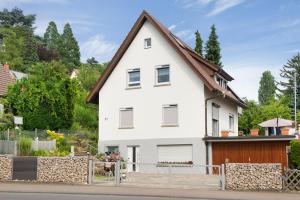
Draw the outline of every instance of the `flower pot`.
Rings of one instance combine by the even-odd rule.
[[[287,128],[282,128],[281,131],[281,135],[289,135],[289,129]]]
[[[225,130],[222,130],[221,132],[221,136],[224,137],[228,137],[229,135],[229,131]]]
[[[258,136],[259,130],[260,129],[252,129],[250,130],[251,136]]]

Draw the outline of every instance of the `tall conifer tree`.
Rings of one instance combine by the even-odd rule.
[[[45,45],[48,49],[55,50],[53,51],[59,52],[59,51],[62,46],[61,41],[61,37],[59,33],[58,32],[57,26],[56,26],[55,22],[51,21],[52,22],[49,22],[48,26],[44,35],[44,39]]]
[[[273,76],[270,71],[266,71],[264,72],[263,73],[260,82],[260,84],[258,94],[258,99],[260,104],[263,105],[264,105],[275,99],[275,95],[276,89],[275,80]]]
[[[220,44],[218,41],[218,37],[216,33],[216,30],[215,25],[212,25],[211,30],[208,41],[206,42],[205,51],[205,58],[214,64],[220,67],[222,67],[221,56],[221,51]]]
[[[62,36],[62,44],[63,44],[62,48],[61,55],[63,59],[64,64],[70,69],[74,68],[79,67],[80,63],[80,50],[77,42],[73,34],[71,27],[69,23],[67,23],[64,27],[63,33]]]
[[[195,32],[195,49],[194,49],[199,55],[203,56],[203,41],[200,34],[198,30]]]

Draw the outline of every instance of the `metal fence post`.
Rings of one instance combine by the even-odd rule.
[[[115,164],[115,180],[116,178],[115,182],[116,180],[115,184],[116,186],[120,186],[120,177],[121,179],[120,172],[121,163],[119,159]]]
[[[88,184],[92,184],[93,183],[93,179],[92,181],[93,177],[93,160],[91,159],[89,159],[88,164]]]
[[[221,184],[222,190],[225,190],[226,186],[225,183],[226,185],[225,176],[225,165],[223,164],[221,164],[221,172],[222,170],[221,177]]]

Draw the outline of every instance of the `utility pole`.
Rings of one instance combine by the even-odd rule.
[[[294,119],[295,131],[297,131],[297,73],[295,70],[294,77]]]

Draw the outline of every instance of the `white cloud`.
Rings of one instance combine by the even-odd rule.
[[[183,0],[184,8],[189,8],[197,6],[204,6],[208,4],[214,0]]]
[[[212,11],[207,14],[208,17],[217,15],[229,9],[230,8],[231,8],[240,4],[244,1],[242,0],[217,0],[214,5],[214,7]]]
[[[174,24],[170,26],[167,28],[171,31],[175,29],[177,25]]]
[[[81,58],[82,62],[84,62],[88,59],[86,58],[95,57],[101,64],[101,62],[105,62],[110,60],[112,58],[113,52],[114,54],[118,46],[114,43],[109,41],[107,41],[103,35],[98,34],[90,38],[85,42],[84,42],[80,45],[81,53]]]
[[[191,30],[187,29],[186,30],[182,30],[175,33],[175,35],[184,41],[187,42],[194,38],[194,34]]]
[[[205,16],[209,17],[217,15],[227,10],[240,4],[244,2],[244,0],[183,0],[179,1],[183,4],[183,8],[188,8],[203,7],[212,6],[212,10]]]

